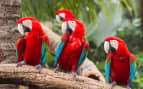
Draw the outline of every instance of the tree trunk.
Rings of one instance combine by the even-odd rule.
[[[111,87],[111,85],[95,80],[80,76],[76,76],[76,78],[75,78],[70,74],[63,73],[61,72],[55,73],[54,71],[47,69],[43,68],[40,74],[38,71],[34,68],[36,67],[28,66],[16,67],[16,64],[1,64],[0,67],[0,83],[6,84],[4,83],[11,84],[20,84],[28,86],[35,88],[42,89],[110,89]],[[117,86],[116,86],[112,89],[124,89],[124,88]]]
[[[13,62],[14,60],[15,58],[16,60],[15,54],[15,50],[11,50],[14,48],[15,48],[15,43],[19,37],[18,34],[10,32],[14,29],[15,26],[16,28],[16,24],[17,20],[21,17],[21,0],[0,0],[0,52],[1,50],[0,55],[0,59],[1,59],[0,61],[5,62],[3,63],[8,62]]]
[[[7,62],[12,62],[16,59],[15,54],[15,50],[11,50],[14,48],[15,48],[15,44],[14,44],[18,37],[19,36],[15,33],[10,33],[10,32],[16,25],[17,20],[21,17],[21,0],[0,0],[0,62],[6,63]],[[13,85],[2,84],[1,86],[0,84],[0,89],[16,89],[16,87],[17,86]],[[14,39],[16,40],[13,40]]]

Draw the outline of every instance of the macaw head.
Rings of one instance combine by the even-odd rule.
[[[60,10],[56,12],[56,20],[59,22],[63,22],[61,21],[67,18],[75,18],[71,11],[67,10]]]
[[[128,48],[127,47],[124,41],[121,39],[117,37],[107,37],[104,41],[104,51],[107,53],[112,52],[118,54],[123,54],[124,55],[129,54]]]
[[[28,34],[33,34],[38,35],[39,34],[43,34],[43,31],[41,26],[38,20],[32,17],[26,17],[21,19],[17,22],[18,26],[18,30],[20,33],[20,34],[24,36]]]
[[[68,19],[64,19],[62,25],[62,31],[64,34],[68,34],[66,33],[71,34],[73,34],[71,35],[77,38],[83,39],[85,35],[85,28],[83,24],[84,23],[82,23],[79,21],[75,19],[71,18],[66,18]]]

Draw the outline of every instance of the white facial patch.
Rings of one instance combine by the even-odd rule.
[[[24,36],[24,30],[22,24],[18,24],[18,30],[22,36],[23,34]]]
[[[104,43],[104,50],[107,54],[109,50],[109,43],[110,42],[106,41]]]
[[[73,31],[74,31],[76,26],[76,22],[74,21],[68,21],[69,26],[72,30]]]
[[[110,45],[117,50],[118,48],[118,41],[116,40],[110,40]]]
[[[65,22],[63,23],[62,24],[62,33],[65,34],[67,27],[67,23]]]
[[[63,18],[65,18],[65,13],[60,13],[59,16]]]
[[[30,20],[26,20],[22,22],[23,25],[27,27],[31,30],[32,30],[32,21]]]
[[[56,18],[57,22],[60,22],[60,18],[59,15],[56,15]]]

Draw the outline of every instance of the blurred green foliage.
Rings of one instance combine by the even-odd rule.
[[[55,19],[55,12],[61,9],[67,9],[72,11],[78,20],[82,21],[86,27],[86,29],[87,37],[90,43],[90,51],[88,57],[93,61],[94,61],[97,66],[104,75],[104,63],[106,56],[105,52],[104,54],[103,43],[104,39],[109,36],[116,36],[121,38],[126,42],[128,47],[131,52],[136,54],[137,60],[137,71],[134,82],[133,87],[133,89],[143,89],[143,47],[142,43],[143,39],[143,33],[141,30],[141,24],[140,9],[139,4],[137,0],[22,0],[22,15],[23,17],[30,16],[34,17],[40,20],[41,21],[49,21],[53,23],[53,31],[57,32],[58,33],[60,32],[60,28],[58,24],[56,24]],[[53,67],[54,57],[54,56],[50,55],[49,65]]]

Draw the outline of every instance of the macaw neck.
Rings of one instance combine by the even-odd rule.
[[[119,49],[113,54],[120,56],[129,56],[130,53],[127,48],[122,49],[124,48],[120,49]]]
[[[31,33],[30,31],[26,37],[28,39],[39,39],[40,38],[45,34],[42,29],[40,30],[32,30]]]
[[[70,39],[68,38],[72,35],[70,33],[66,33],[66,34],[62,36],[61,40],[64,41],[68,39]]]
[[[75,39],[83,40],[84,38],[85,37],[83,32],[73,32],[72,37],[77,38]]]

